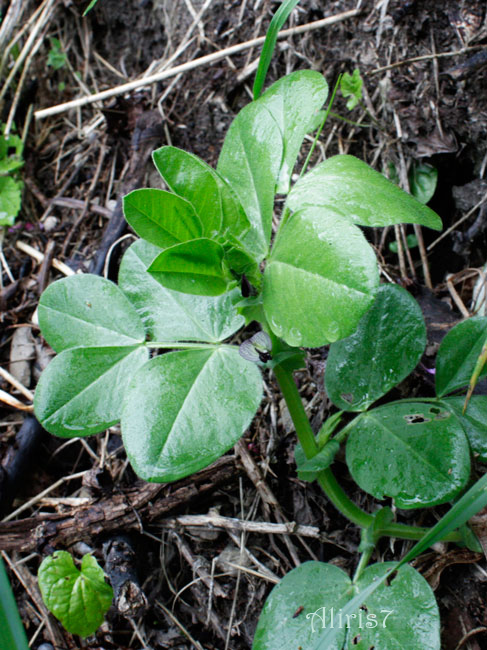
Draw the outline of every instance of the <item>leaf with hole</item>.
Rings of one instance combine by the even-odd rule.
[[[353,332],[362,316],[372,303],[379,280],[375,255],[359,228],[352,224],[336,219],[334,214],[320,208],[308,208],[294,214],[279,232],[264,273],[263,304],[268,323],[274,334],[293,346],[318,347],[348,336]]]
[[[349,599],[349,595],[353,593],[350,578],[342,569],[332,565],[314,561],[309,561],[302,564],[285,575],[279,583],[273,588],[266,601],[260,616],[254,638],[252,650],[282,650],[302,648],[308,650],[316,642],[331,623],[332,610],[338,614],[341,606]],[[345,640],[346,628],[342,626],[337,631],[337,638],[333,644],[327,646],[327,650],[341,650]]]
[[[62,351],[49,364],[42,374],[36,389],[34,403],[35,415],[46,430],[55,435],[66,438],[91,435],[105,430],[119,421],[123,396],[126,388],[134,372],[148,360],[148,350],[143,346],[125,346],[116,347],[80,347]]]
[[[361,488],[378,499],[393,497],[397,507],[406,509],[432,506],[452,500],[465,486],[470,476],[470,456],[468,443],[462,425],[452,413],[439,404],[417,402],[394,403],[374,409],[356,418],[351,426],[346,448],[346,461],[353,478]]]
[[[249,230],[250,223],[236,195],[219,173],[196,156],[180,149],[170,146],[165,146],[153,152],[153,160],[160,174],[171,190],[191,203],[202,224],[203,230],[202,235],[211,239],[220,236],[224,238],[228,233],[239,240]]]
[[[135,374],[124,399],[122,422],[122,435],[127,454],[137,474],[148,481],[159,482],[173,481],[193,473],[211,464],[235,444],[251,422],[262,398],[262,379],[257,366],[241,358],[236,347],[225,346],[217,347],[209,346],[203,349],[172,352],[152,359]]]
[[[443,226],[437,214],[395,185],[381,174],[370,167],[364,162],[350,155],[337,155],[316,166],[313,170],[304,175],[294,186],[288,196],[287,207],[292,211],[302,210],[305,206],[320,206],[335,214],[339,218],[364,226],[379,227],[402,223],[415,223],[438,230]]]
[[[475,317],[461,322],[451,329],[441,342],[437,355],[435,380],[437,396],[441,397],[458,389],[467,387],[487,336],[487,317]],[[484,366],[480,376],[484,378],[487,374],[487,366]]]
[[[78,274],[58,280],[51,284],[43,293],[39,302],[38,315],[40,328],[45,339],[56,352],[75,347],[116,346],[135,346],[145,341],[145,331],[142,321],[133,305],[117,285],[106,279],[90,274]]]
[[[106,583],[104,573],[94,557],[88,554],[83,557],[80,570],[75,566],[72,556],[67,551],[55,551],[54,554],[44,559],[39,568],[38,573],[39,586],[43,600],[47,607],[71,634],[75,634],[86,637],[94,633],[103,622],[105,614],[111,605],[113,594],[112,587]]]
[[[224,248],[218,243],[208,238],[200,238],[175,245],[162,251],[152,262],[148,269],[149,273],[164,286],[170,289],[190,294],[208,296],[218,296],[235,287],[237,283],[224,262],[225,253]]]
[[[327,394],[337,407],[347,411],[364,411],[373,403],[410,374],[420,360],[426,345],[426,330],[421,310],[418,304],[406,290],[396,285],[380,285],[372,306],[361,319],[356,330],[348,338],[331,345],[327,361],[325,377]]]
[[[171,290],[162,286],[146,269],[161,250],[147,242],[140,240],[130,246],[123,256],[119,272],[119,286],[135,307],[143,322],[150,340],[163,342],[180,341],[198,341],[216,343],[229,337],[244,325],[244,318],[238,314],[235,305],[241,298],[240,290],[236,289],[217,297],[207,296],[195,296]]]
[[[128,223],[139,236],[149,242],[161,248],[166,248],[185,241],[200,238],[203,233],[203,226],[191,203],[176,194],[157,189],[141,189],[135,190],[124,197],[123,202],[124,216]]]
[[[368,650],[372,647],[376,650],[440,650],[440,620],[438,608],[433,591],[422,575],[411,566],[406,565],[401,568],[366,599],[362,606],[355,614],[350,616],[350,628],[348,636],[347,650]],[[354,585],[356,590],[362,590],[385,575],[396,563],[385,562],[367,567]]]

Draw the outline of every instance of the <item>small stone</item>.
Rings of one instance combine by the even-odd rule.
[[[44,224],[44,231],[47,233],[54,231],[57,228],[59,221],[55,216],[49,216],[45,219]]]

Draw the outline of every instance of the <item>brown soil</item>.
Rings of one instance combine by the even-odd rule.
[[[242,444],[209,476],[157,488],[141,484],[127,465],[117,426],[101,435],[69,443],[44,435],[5,515],[34,498],[9,529],[0,522],[0,538],[26,631],[35,649],[48,642],[57,648],[250,649],[260,610],[273,583],[262,578],[263,570],[281,577],[298,563],[315,557],[353,571],[358,558],[359,531],[340,516],[316,487],[296,479],[293,455],[295,437],[271,374],[266,376],[266,398]],[[279,41],[269,72],[268,83],[298,68],[321,70],[332,87],[340,73],[359,68],[364,78],[366,112],[359,106],[349,113],[340,97],[332,110],[362,127],[330,117],[315,156],[351,153],[384,171],[393,163],[404,183],[408,167],[421,160],[438,168],[438,188],[430,204],[453,230],[427,253],[434,294],[424,291],[424,272],[417,248],[411,249],[412,263],[401,268],[388,243],[394,242],[394,231],[371,233],[385,271],[417,294],[427,315],[434,312],[446,327],[463,316],[445,281],[450,272],[464,310],[471,310],[472,285],[478,274],[465,271],[486,263],[487,223],[481,200],[486,198],[487,136],[487,15],[483,0],[421,2],[417,0],[363,0],[359,15]],[[23,208],[15,226],[6,233],[3,249],[12,277],[4,270],[0,301],[0,366],[8,367],[13,336],[20,329],[29,329],[32,340],[25,385],[32,390],[51,353],[32,320],[40,292],[61,274],[51,265],[54,257],[74,269],[90,270],[116,203],[129,188],[157,185],[157,177],[148,158],[150,149],[169,143],[193,152],[214,166],[227,128],[238,110],[250,101],[253,72],[246,69],[261,53],[256,47],[141,90],[31,123],[26,141]],[[54,2],[42,44],[30,63],[14,121],[21,132],[31,104],[37,110],[135,79],[170,59],[183,42],[186,46],[169,67],[263,35],[278,4],[269,0],[213,0],[195,22],[204,0],[101,0],[87,18],[80,17],[85,2]],[[103,545],[119,534],[126,534],[135,551],[139,582],[148,602],[129,619],[112,609],[97,634],[84,642],[68,634],[44,609],[34,579],[41,560],[55,548],[82,554],[89,548],[103,564]],[[483,557],[453,548],[440,548],[423,556],[417,566],[434,586],[441,610],[444,650],[487,648],[486,565]],[[275,523],[289,521],[319,528],[324,540],[264,533],[243,535],[236,530],[190,526],[168,520],[180,514],[211,514]],[[313,351],[307,371],[297,375],[303,399],[311,403],[312,424],[317,430],[331,409],[323,387],[324,351]],[[302,25],[356,8],[356,0],[301,0],[288,25]],[[26,414],[7,406],[0,417],[0,479],[19,449],[15,439]],[[69,62],[58,70],[46,66],[50,36],[60,40]],[[374,501],[356,490],[342,463],[338,464],[344,486],[364,509],[374,510]],[[382,541],[379,547],[381,560],[399,559],[408,547],[403,541]],[[41,266],[16,246],[24,241],[47,255]],[[401,388],[403,394],[414,395],[418,384],[431,391],[420,372]],[[411,523],[434,523],[435,513],[400,513]],[[110,272],[115,279],[117,259],[131,240],[124,240],[111,253]],[[10,87],[2,107],[1,120],[6,121],[16,88]],[[17,32],[40,3],[30,0],[16,27]],[[25,401],[8,383],[1,380],[0,388]],[[426,247],[439,235],[424,231]],[[65,478],[84,470],[93,470],[81,479]],[[43,498],[39,494],[58,481],[59,485]],[[274,493],[278,506],[271,500],[261,485]],[[263,472],[264,482],[256,481],[255,472]],[[4,13],[13,1],[0,3]],[[235,564],[252,569],[239,572]]]

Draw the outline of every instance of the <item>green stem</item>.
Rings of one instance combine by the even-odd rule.
[[[374,548],[373,546],[370,546],[362,553],[353,578],[353,582],[356,583],[359,579],[363,571],[366,567],[372,555]]]
[[[293,421],[299,441],[306,457],[311,458],[317,454],[319,450],[317,443],[291,371],[290,371],[277,364],[273,370]],[[353,523],[363,528],[369,527],[373,523],[374,517],[364,511],[352,502],[338,483],[331,469],[327,468],[319,473],[317,480],[328,498],[341,513]],[[399,523],[390,523],[380,531],[380,535],[413,540],[419,540],[427,533],[429,529],[410,526]],[[463,537],[459,531],[454,531],[445,537],[442,541],[461,542]]]

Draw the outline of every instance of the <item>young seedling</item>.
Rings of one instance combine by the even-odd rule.
[[[248,428],[262,400],[262,369],[271,369],[289,408],[299,441],[296,455],[300,477],[317,481],[339,511],[362,529],[361,557],[353,580],[339,568],[320,562],[307,563],[290,572],[270,594],[255,634],[254,650],[387,647],[388,639],[407,649],[439,648],[439,616],[433,593],[419,573],[405,564],[439,538],[478,547],[478,541],[464,525],[468,517],[487,502],[482,478],[432,530],[396,523],[388,506],[370,515],[352,502],[339,485],[331,469],[337,450],[344,444],[349,471],[359,486],[378,500],[389,498],[401,509],[435,506],[459,498],[470,478],[470,450],[487,452],[477,414],[461,415],[462,405],[446,394],[469,383],[480,348],[469,357],[464,346],[459,364],[449,359],[457,349],[445,339],[438,356],[437,399],[418,398],[370,408],[413,371],[425,349],[425,327],[419,307],[406,291],[394,285],[380,286],[376,257],[362,229],[410,222],[439,230],[442,222],[434,212],[353,156],[339,155],[322,162],[290,184],[303,139],[314,127],[329,93],[325,79],[317,72],[303,69],[279,80],[238,114],[228,132],[215,170],[192,154],[170,146],[155,150],[153,159],[168,189],[140,189],[124,197],[125,218],[141,238],[128,249],[122,260],[117,285],[97,276],[77,275],[57,281],[44,292],[39,303],[39,324],[46,340],[58,354],[42,374],[35,395],[35,413],[47,431],[62,437],[92,435],[120,421],[125,450],[136,473],[146,481],[171,482],[206,467],[231,448]],[[308,420],[292,372],[305,364],[302,348],[315,348],[331,344],[325,377],[327,393],[340,412],[330,417],[316,436]],[[379,564],[366,567],[381,536],[421,540],[399,565]],[[234,333],[254,321],[261,330],[240,347],[231,343]],[[287,196],[278,230],[273,234],[275,193]],[[343,616],[330,631],[329,608]],[[343,412],[356,416],[340,429]],[[470,407],[484,408],[474,396]]]

